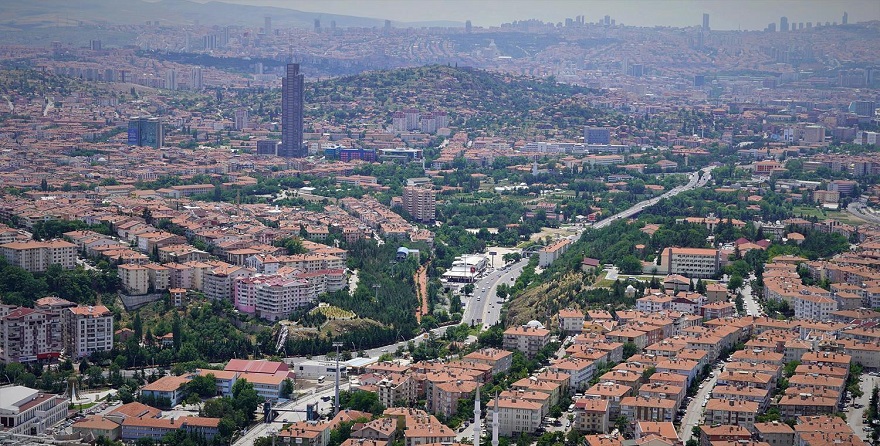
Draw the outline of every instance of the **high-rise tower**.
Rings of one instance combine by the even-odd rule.
[[[286,66],[286,75],[282,80],[282,143],[278,151],[278,156],[287,157],[296,157],[301,158],[307,156],[308,152],[303,143],[303,110],[304,76],[299,71],[299,63],[291,63]]]
[[[481,426],[480,417],[481,419],[480,398],[480,388],[481,387],[477,386],[474,409],[473,436],[473,446],[480,446]]]
[[[706,32],[710,30],[709,24],[710,16],[708,13],[704,13],[702,19],[702,29],[705,33]]]
[[[499,446],[499,442],[498,433],[500,423],[499,420],[498,397],[497,392],[496,392],[493,411],[492,416],[492,433],[491,446]]]

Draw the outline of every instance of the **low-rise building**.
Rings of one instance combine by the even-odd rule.
[[[39,435],[44,433],[46,429],[60,422],[66,418],[68,412],[67,408],[69,400],[58,395],[45,393],[39,390],[17,385],[0,387],[0,422],[0,433],[19,435]]]

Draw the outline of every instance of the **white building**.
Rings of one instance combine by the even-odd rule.
[[[679,274],[694,278],[707,278],[715,276],[718,272],[720,267],[720,252],[716,249],[668,247],[661,252],[661,262],[657,272],[664,274]]]
[[[45,272],[50,265],[57,264],[64,269],[72,269],[76,266],[77,248],[75,244],[60,240],[52,240],[44,242],[30,240],[22,242],[13,242],[0,245],[0,254],[11,264],[31,272]]]
[[[538,402],[517,398],[505,398],[501,397],[489,402],[489,407],[497,407],[498,415],[498,434],[509,437],[518,435],[520,433],[535,433],[540,426],[542,415],[542,404]]]
[[[113,313],[106,307],[102,305],[96,306],[80,306],[66,309],[63,313],[63,327],[66,334],[65,341],[66,354],[73,359],[77,359],[87,356],[96,351],[110,351],[113,346],[114,324]]]
[[[65,419],[67,415],[68,400],[58,395],[44,393],[36,389],[20,386],[0,387],[0,433],[24,435],[36,435],[43,434],[50,427]]]
[[[571,240],[566,238],[555,242],[552,244],[543,248],[539,252],[539,266],[546,267],[550,265],[567,251],[571,244]]]
[[[815,295],[806,290],[803,290],[793,297],[794,311],[795,318],[800,319],[823,321],[830,320],[832,312],[837,311],[837,303],[835,299],[825,296]]]

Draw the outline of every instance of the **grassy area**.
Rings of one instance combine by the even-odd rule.
[[[321,305],[311,310],[311,313],[321,313],[329,319],[351,319],[356,317],[356,314],[350,311],[335,306],[329,305]]]
[[[844,211],[831,211],[811,206],[799,206],[793,208],[793,215],[802,215],[806,217],[815,217],[820,220],[831,219],[847,224],[856,225],[865,223],[865,221]]]
[[[603,271],[599,276],[597,276],[596,280],[593,286],[597,288],[610,288],[613,284],[615,282],[609,279],[606,280],[607,272]]]

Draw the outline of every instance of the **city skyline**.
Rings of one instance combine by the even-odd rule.
[[[665,1],[639,0],[613,1],[591,0],[582,2],[566,1],[533,2],[522,0],[503,1],[497,0],[485,0],[474,2],[452,2],[437,0],[406,1],[400,0],[371,0],[364,2],[350,2],[342,0],[303,0],[294,5],[282,0],[228,0],[227,3],[288,8],[319,14],[338,14],[385,19],[401,22],[454,21],[463,23],[469,19],[475,26],[494,26],[518,20],[536,19],[557,23],[583,14],[588,22],[595,22],[608,14],[619,23],[634,26],[664,26],[679,27],[700,26],[703,13],[710,14],[712,30],[763,30],[769,23],[778,22],[780,16],[787,16],[791,22],[841,22],[844,12],[848,13],[850,23],[880,20],[880,7],[874,1],[850,0],[827,2],[815,0],[780,0],[768,1],[748,0],[733,2],[714,0],[673,0]],[[400,7],[416,3],[420,4],[418,8]]]

